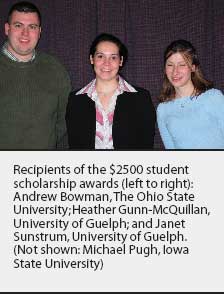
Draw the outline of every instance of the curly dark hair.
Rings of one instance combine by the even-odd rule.
[[[120,58],[123,57],[123,61],[122,68],[127,60],[128,56],[128,51],[125,45],[115,36],[111,34],[105,33],[101,33],[94,39],[92,43],[89,51],[89,55],[93,57],[96,51],[97,45],[102,42],[106,41],[111,42],[115,44],[116,44],[119,49],[119,54]]]

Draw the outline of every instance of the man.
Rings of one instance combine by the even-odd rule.
[[[70,79],[64,67],[53,57],[44,53],[36,52],[36,47],[41,34],[41,16],[37,7],[31,3],[27,2],[18,2],[11,7],[5,27],[5,32],[7,39],[0,54],[0,149],[65,149],[67,146],[67,141],[65,119],[65,111],[70,90]]]

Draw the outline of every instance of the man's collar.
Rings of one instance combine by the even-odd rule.
[[[34,49],[32,57],[31,56],[30,60],[26,61],[22,61],[20,60],[15,56],[8,50],[8,42],[5,42],[3,46],[1,52],[2,50],[2,53],[10,59],[17,62],[30,62],[34,61],[34,60],[36,56],[36,52]]]

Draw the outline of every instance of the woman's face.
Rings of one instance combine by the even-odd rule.
[[[179,88],[192,85],[191,74],[195,69],[195,65],[190,64],[186,61],[181,53],[173,53],[167,60],[165,66],[165,72],[167,77],[170,82],[174,87],[175,88]]]
[[[95,74],[97,79],[100,79],[105,81],[109,81],[117,78],[117,76],[120,66],[122,66],[123,59],[119,54],[119,49],[117,45],[109,41],[101,41],[97,46],[94,56],[90,56],[90,61],[91,63],[94,67]]]

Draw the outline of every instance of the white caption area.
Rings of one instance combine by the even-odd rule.
[[[2,278],[0,287],[0,291],[219,291],[224,290],[223,277],[223,229],[224,217],[223,210],[224,202],[222,194],[223,188],[222,168],[224,164],[224,152],[187,152],[1,152],[1,190],[2,198],[0,218],[1,233],[0,252],[1,258],[0,269]]]

